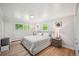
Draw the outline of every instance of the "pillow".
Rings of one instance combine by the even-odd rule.
[[[49,36],[49,33],[43,33],[43,35],[48,36]]]
[[[38,34],[37,32],[37,35],[41,35],[43,34],[39,32]]]

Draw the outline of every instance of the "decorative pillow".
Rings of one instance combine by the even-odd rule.
[[[42,35],[42,33],[40,32],[38,33],[36,34],[38,35]]]
[[[49,36],[49,33],[43,33],[43,35],[48,36]]]

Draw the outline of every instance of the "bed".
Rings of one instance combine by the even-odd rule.
[[[47,34],[43,35],[35,35],[25,36],[22,40],[21,44],[29,51],[31,55],[36,55],[38,53],[42,50],[49,46],[51,44],[51,40],[49,35]]]

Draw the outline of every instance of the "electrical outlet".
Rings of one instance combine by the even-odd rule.
[[[75,43],[78,44],[78,42]]]

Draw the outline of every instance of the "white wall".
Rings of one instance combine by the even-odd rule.
[[[2,37],[2,29],[1,18],[0,21],[0,37]]]
[[[11,41],[20,40],[25,36],[33,34],[33,29],[28,30],[30,31],[20,30],[16,30],[15,24],[20,24],[18,23],[23,24],[27,24],[24,22],[17,22],[5,21],[5,37],[10,37]]]
[[[70,16],[62,18],[61,17],[62,23],[62,31],[61,29],[62,33],[62,40],[63,46],[69,48],[74,49],[74,43],[75,39],[74,26],[74,16]]]
[[[1,8],[0,11],[0,36],[1,38],[4,37],[4,26],[3,15]]]

